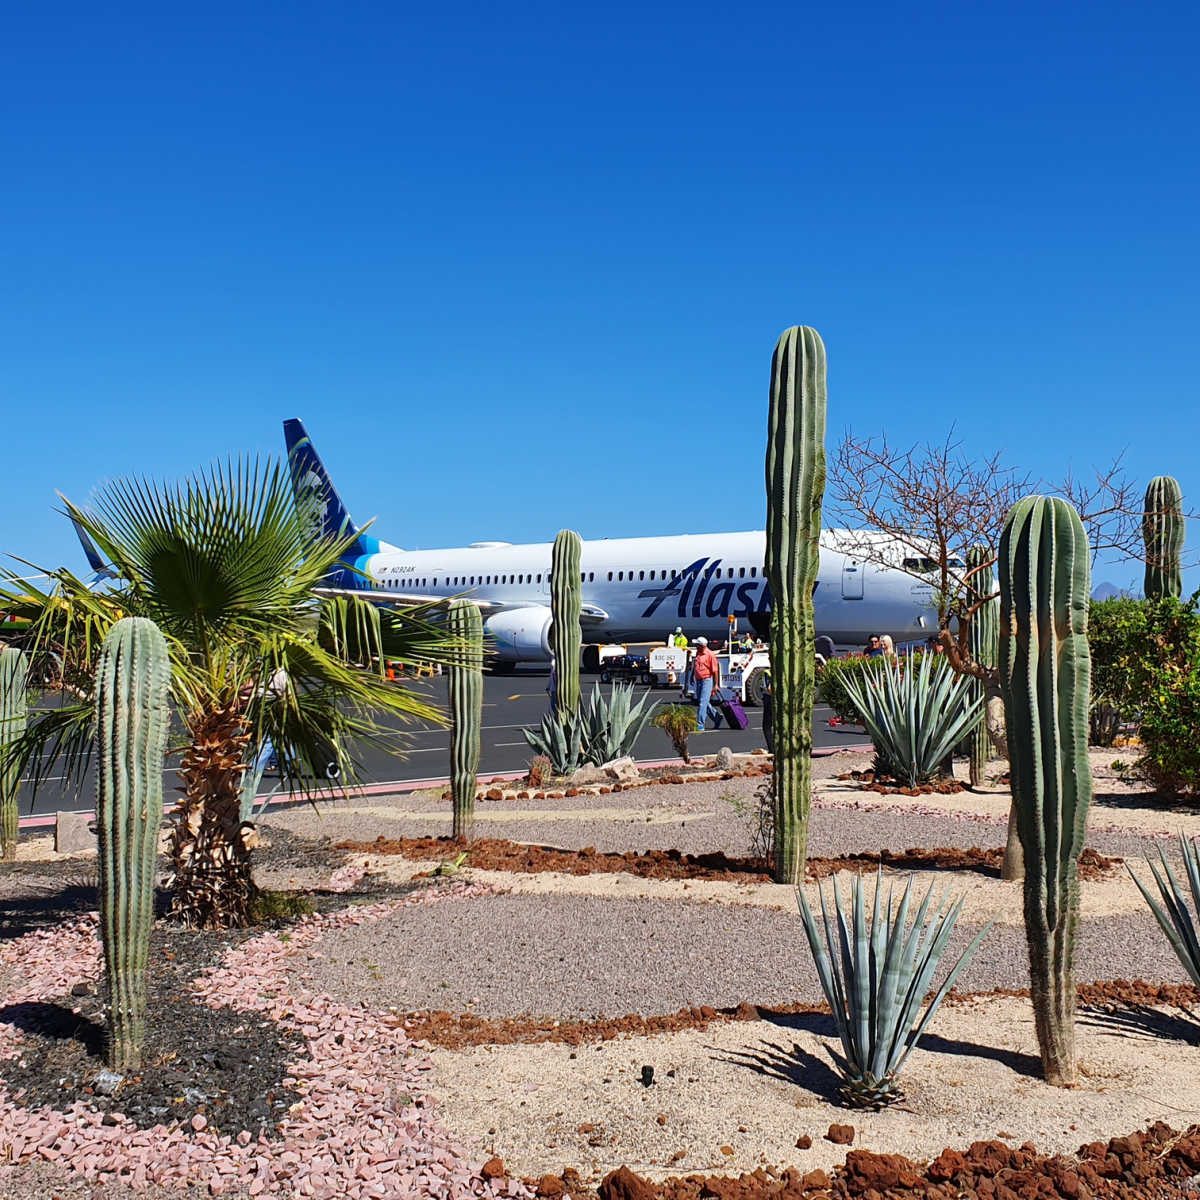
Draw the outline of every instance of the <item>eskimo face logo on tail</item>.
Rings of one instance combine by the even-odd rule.
[[[661,607],[682,620],[691,620],[732,616],[743,617],[770,610],[770,591],[764,579],[748,580],[719,577],[720,559],[710,560],[706,557],[697,560],[673,574],[661,587],[642,590],[638,594],[638,598],[652,601],[641,614],[643,619],[652,618]]]
[[[329,500],[321,477],[314,470],[310,469],[297,479],[295,490],[297,501],[297,509],[308,532],[315,542],[325,536],[328,522]]]

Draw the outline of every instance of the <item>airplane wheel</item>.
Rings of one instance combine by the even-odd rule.
[[[611,672],[604,670],[600,674],[600,681],[606,684],[611,682]]]
[[[641,683],[646,686],[651,686],[654,682],[654,677],[648,672],[643,672],[640,678]]]
[[[747,677],[745,685],[745,699],[747,704],[754,706],[761,706],[765,682],[763,668],[757,668]]]

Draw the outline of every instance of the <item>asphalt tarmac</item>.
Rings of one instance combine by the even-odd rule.
[[[480,774],[481,778],[524,769],[533,753],[522,735],[522,728],[536,727],[548,709],[547,672],[530,668],[508,676],[485,676],[484,684],[482,742]],[[392,783],[410,787],[415,781],[444,781],[448,771],[448,732],[444,729],[410,726],[396,729],[388,747],[370,746],[359,749],[358,782],[376,787]],[[24,787],[19,800],[21,818],[52,816],[57,811],[91,811],[94,806],[94,774],[90,774],[78,785],[55,773],[45,782],[33,798]],[[749,726],[743,731],[723,727],[692,738],[691,747],[698,753],[713,752],[726,745],[735,752],[746,752],[763,746],[760,708],[746,707]],[[827,748],[863,742],[863,731],[838,732],[828,728],[829,709],[818,704],[814,712],[814,747]],[[675,753],[665,733],[648,725],[635,745],[634,756],[640,760],[672,759]],[[413,683],[444,708],[446,698],[445,677]],[[164,799],[172,803],[175,785],[175,767],[169,766],[164,777]],[[654,689],[653,698],[669,704],[679,699],[675,688]],[[581,682],[585,698],[597,684],[597,677],[584,675]],[[273,778],[266,776],[259,797],[274,789]]]

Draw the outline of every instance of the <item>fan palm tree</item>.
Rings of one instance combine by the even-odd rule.
[[[42,589],[12,574],[0,581],[0,608],[31,621],[23,642],[31,657],[31,675],[57,696],[32,710],[28,731],[11,749],[34,790],[54,769],[79,783],[87,767],[93,736],[92,696],[96,661],[105,634],[121,616],[149,616],[165,634],[171,654],[173,702],[180,730],[178,771],[182,787],[170,840],[174,872],[171,912],[179,921],[202,928],[247,924],[255,894],[250,855],[257,841],[244,783],[269,738],[284,788],[316,798],[336,788],[319,768],[334,754],[342,769],[341,786],[354,782],[361,747],[376,743],[396,747],[397,733],[381,724],[382,717],[445,723],[436,707],[384,675],[384,654],[409,661],[442,661],[454,648],[431,607],[388,612],[350,595],[329,593],[322,585],[353,539],[314,538],[312,512],[322,497],[295,496],[286,468],[278,461],[240,460],[206,470],[176,484],[129,478],[109,483],[83,508],[64,500],[65,512],[87,532],[116,575],[102,592],[65,570],[50,572]]]

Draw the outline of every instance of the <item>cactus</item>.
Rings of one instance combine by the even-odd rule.
[[[818,332],[798,325],[783,332],[773,354],[765,472],[767,503],[766,554],[765,572],[771,596],[770,654],[774,697],[774,757],[773,802],[775,829],[773,876],[776,882],[798,884],[804,878],[811,793],[812,712],[815,683],[813,592],[819,573],[821,512],[825,481],[826,353]]]
[[[9,646],[0,653],[0,754],[7,753],[12,743],[24,733],[27,720],[27,685],[28,661],[23,651]],[[0,859],[15,859],[18,836],[18,795],[20,783],[20,768],[16,761],[0,762]]]
[[[1184,539],[1184,521],[1182,511],[1182,495],[1179,483],[1171,476],[1160,476],[1151,480],[1146,490],[1142,525],[1146,559],[1144,591],[1147,598],[1181,597],[1182,592],[1182,550]]]
[[[482,621],[478,606],[467,600],[453,600],[449,607],[448,630],[458,643],[448,673],[448,695],[451,719],[451,790],[453,806],[453,838],[468,839],[471,835],[477,786],[477,774],[480,757],[481,725],[483,684],[482,678],[483,642]]]
[[[1076,510],[1065,500],[1035,496],[1018,501],[1007,516],[1001,539],[999,563],[1001,598],[999,656],[1000,681],[1004,693],[1012,785],[1024,862],[1024,911],[1036,1029],[1047,1083],[1066,1086],[1075,1082],[1074,1023],[1076,996],[1072,960],[1079,918],[1078,858],[1083,845],[1093,786],[1088,757],[1090,658],[1087,636],[1090,566],[1088,541]]]
[[[169,719],[170,662],[164,637],[152,621],[144,618],[125,618],[116,623],[105,639],[98,664],[95,709],[99,765],[97,799],[100,930],[104,949],[108,1012],[108,1064],[115,1070],[124,1071],[140,1065],[146,1010],[147,964],[158,851],[158,832],[163,810],[163,762]]]
[[[973,589],[975,602],[989,597],[972,615],[969,633],[969,648],[972,660],[981,667],[995,669],[997,658],[999,598],[992,595],[995,588],[995,577],[990,561],[992,557],[986,547],[978,546],[969,549],[967,556],[968,571],[974,571],[969,580],[969,586]],[[975,678],[973,692],[983,706],[969,738],[970,782],[972,788],[980,788],[986,781],[986,766],[991,754],[991,744],[987,727],[986,704],[986,687],[982,679]]]
[[[551,624],[549,634],[550,648],[554,656],[557,675],[556,710],[563,718],[574,716],[578,711],[580,699],[579,673],[581,646],[580,614],[581,610],[581,541],[578,534],[569,530],[561,530],[553,543],[551,578]]]

